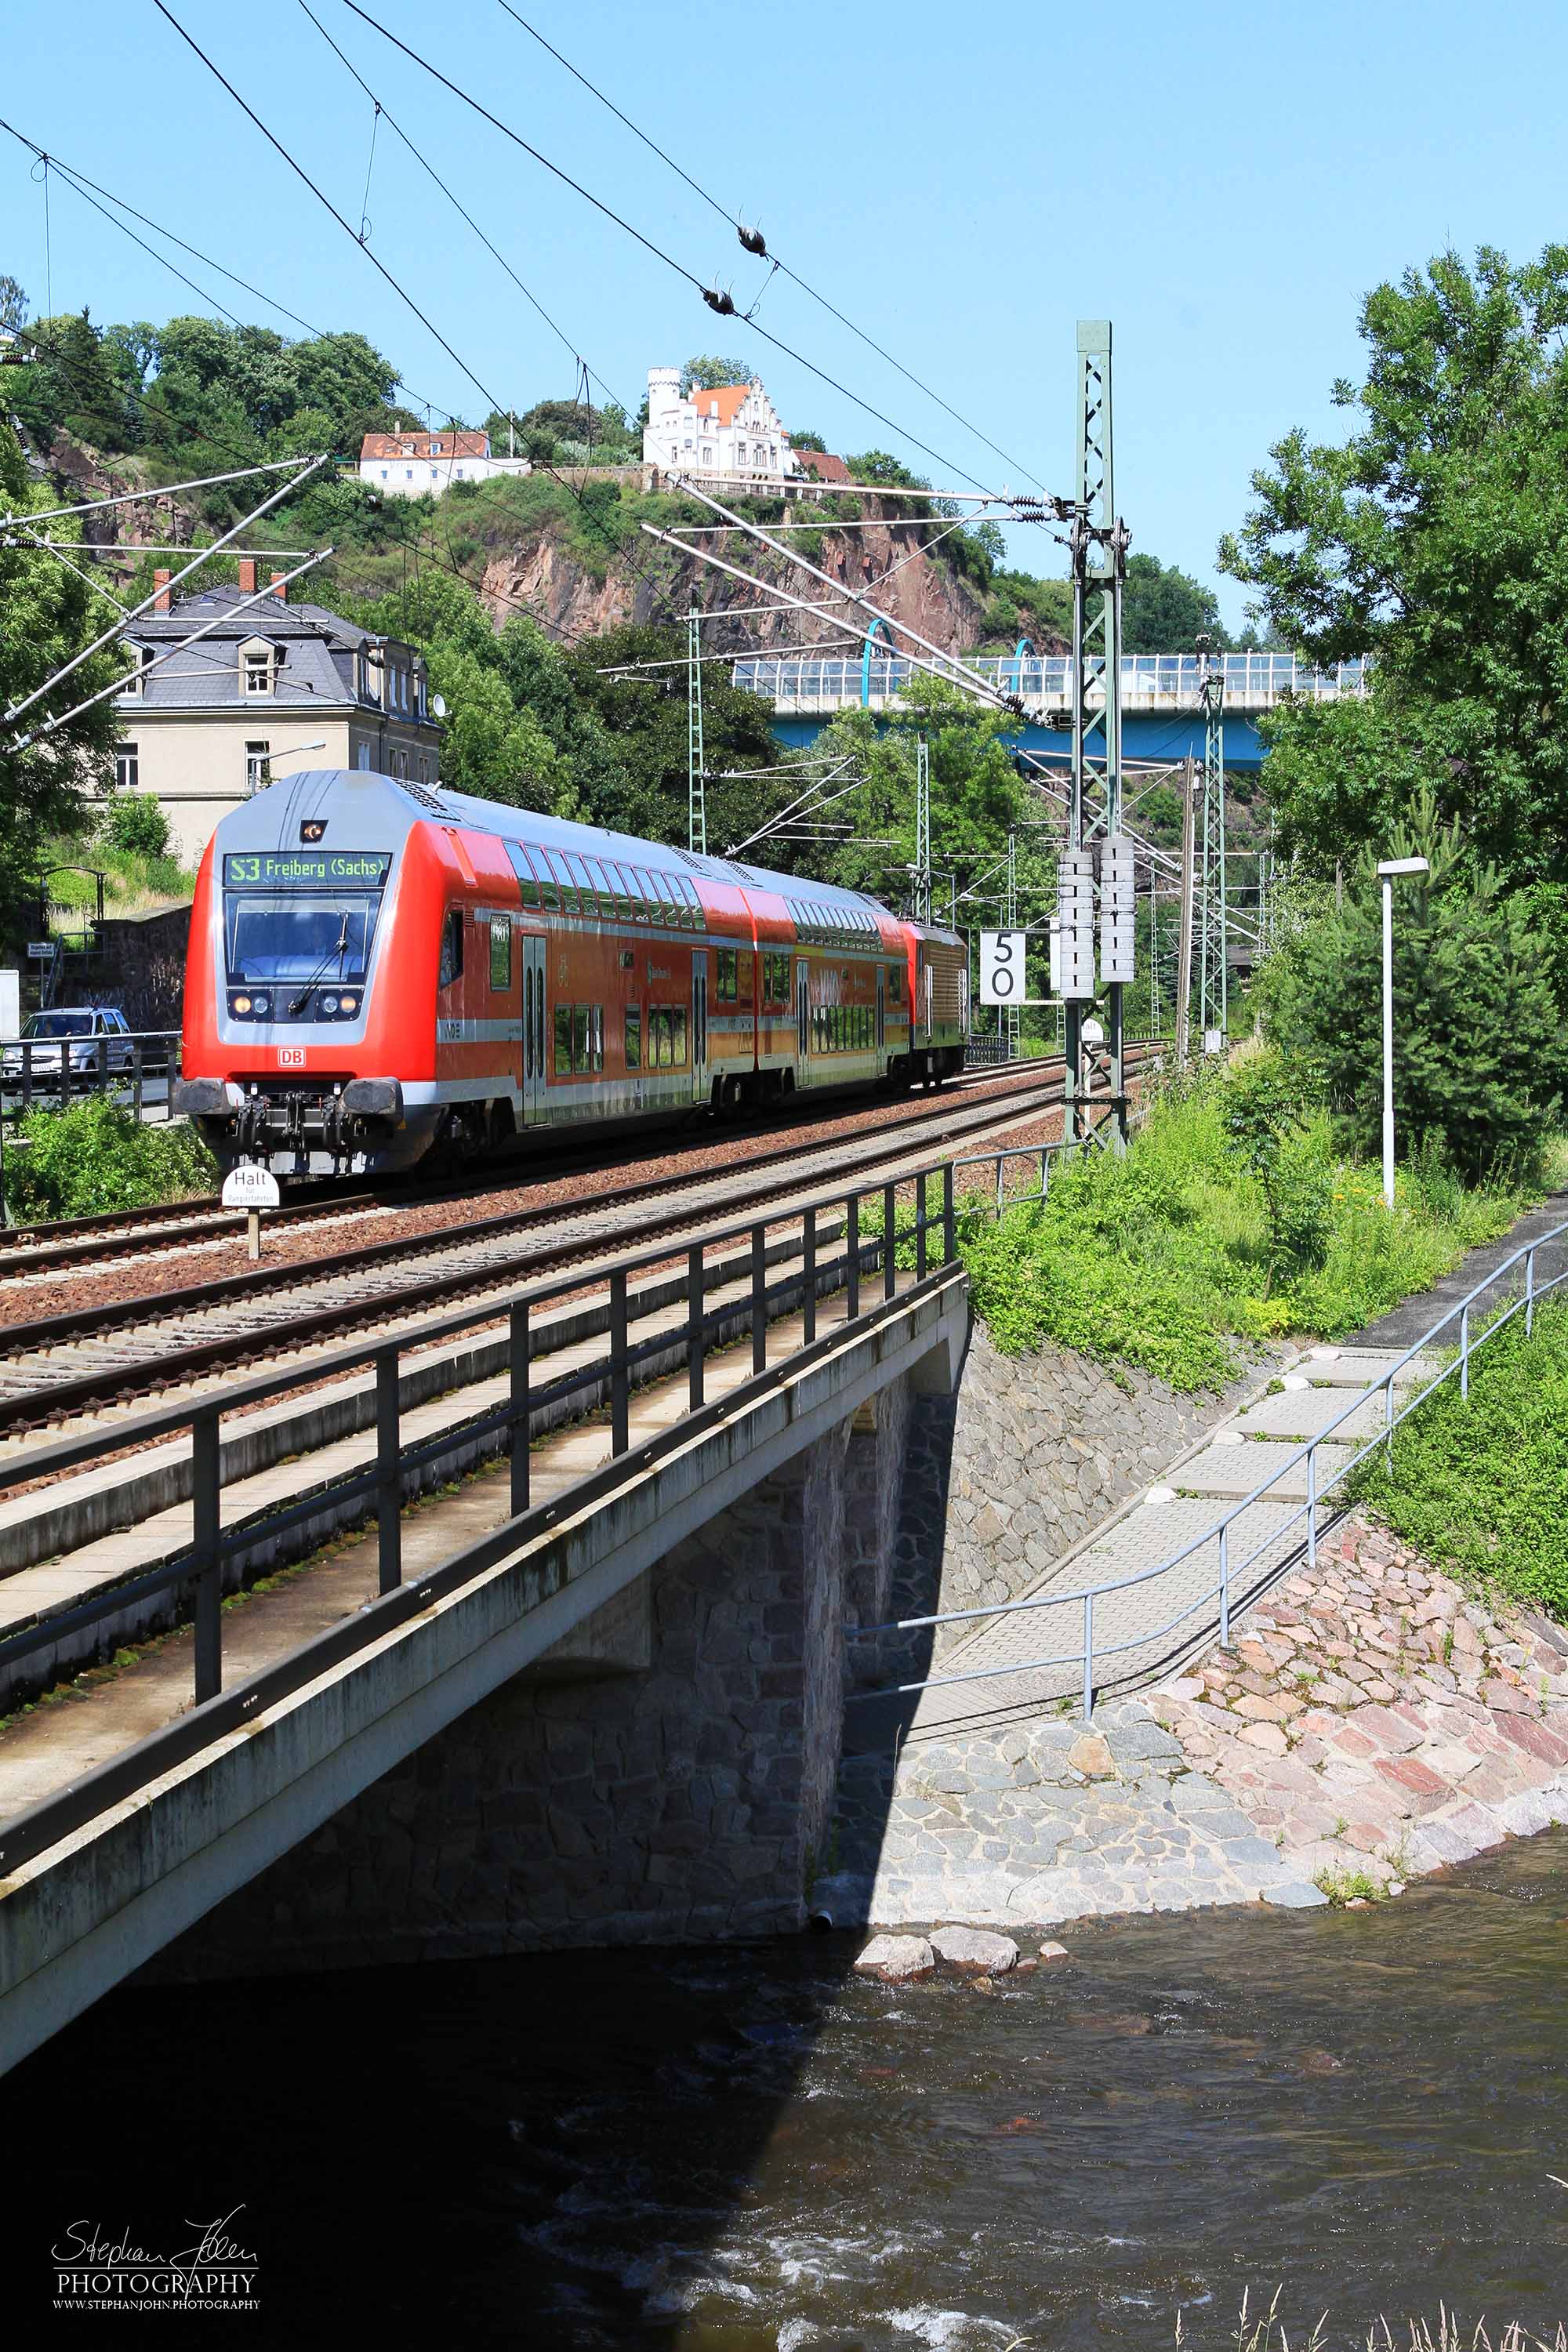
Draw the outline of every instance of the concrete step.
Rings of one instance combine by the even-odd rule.
[[[1341,1348],[1326,1346],[1313,1349],[1301,1360],[1297,1370],[1312,1383],[1369,1388],[1383,1379],[1394,1366],[1400,1365],[1405,1351],[1394,1349]],[[1442,1357],[1436,1350],[1425,1349],[1405,1363],[1396,1376],[1395,1387],[1424,1382],[1433,1378],[1442,1369]]]
[[[1298,1449],[1286,1442],[1235,1440],[1229,1444],[1218,1439],[1175,1473],[1182,1494],[1224,1500],[1241,1500],[1274,1479],[1270,1496],[1280,1501],[1301,1501],[1307,1495],[1307,1464],[1304,1456],[1287,1468]],[[1343,1469],[1353,1457],[1354,1446],[1329,1442],[1319,1448],[1316,1462],[1317,1492],[1322,1496],[1336,1473]]]
[[[1321,1435],[1332,1427],[1337,1441],[1354,1445],[1376,1434],[1385,1427],[1386,1407],[1385,1391],[1373,1390],[1358,1402],[1353,1390],[1322,1385],[1267,1396],[1226,1426],[1247,1438],[1260,1437],[1300,1442]],[[1396,1411],[1401,1391],[1396,1389]]]

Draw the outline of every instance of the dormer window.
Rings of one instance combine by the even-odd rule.
[[[246,698],[269,695],[273,692],[274,668],[272,649],[265,642],[254,641],[240,647],[240,672],[242,695]]]
[[[153,646],[142,646],[134,648],[136,658],[135,667],[124,681],[121,691],[129,696],[140,696],[142,692],[146,671],[157,656]]]

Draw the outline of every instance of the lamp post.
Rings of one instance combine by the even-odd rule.
[[[1383,1028],[1383,1168],[1385,1205],[1392,1211],[1394,1199],[1394,1148],[1393,1062],[1393,882],[1394,877],[1426,873],[1430,869],[1425,856],[1380,862],[1377,871],[1382,886]]]

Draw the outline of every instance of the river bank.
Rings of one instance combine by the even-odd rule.
[[[36,2149],[9,2194],[5,2229],[14,2316],[47,2307],[46,2249],[78,2214],[146,2228],[239,2204],[259,2262],[262,2340],[318,2340],[336,2329],[585,2352],[1143,2352],[1181,2340],[1199,2352],[1231,2346],[1243,2288],[1262,2309],[1279,2285],[1292,2347],[1326,2310],[1331,2352],[1362,2352],[1371,2325],[1447,2306],[1493,2332],[1515,2317],[1550,2342],[1568,2297],[1568,2053],[1562,1981],[1568,1927],[1568,1832],[1553,1831],[1364,1911],[1238,1909],[1086,1923],[1063,1935],[1068,1958],[983,1991],[950,1974],[893,1990],[852,1976],[857,1939],[833,1935],[696,1950],[577,1954],[114,1994],[5,2084],[9,2142]]]

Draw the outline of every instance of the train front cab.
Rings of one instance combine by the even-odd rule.
[[[911,922],[904,927],[908,940],[908,974],[911,1010],[908,1074],[910,1082],[933,1087],[963,1068],[968,1024],[968,950],[966,942],[952,933]]]

